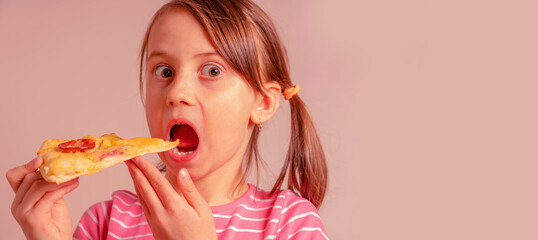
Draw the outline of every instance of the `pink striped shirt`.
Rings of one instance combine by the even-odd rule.
[[[288,190],[282,190],[277,194],[272,195],[249,184],[249,189],[242,197],[231,203],[221,206],[211,207],[217,233],[219,239],[328,239],[327,235],[317,210],[311,202]],[[154,239],[136,194],[124,190],[114,192],[111,200],[98,203],[90,207],[83,215],[73,235],[73,239]]]

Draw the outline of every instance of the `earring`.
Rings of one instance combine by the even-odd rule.
[[[259,130],[261,130],[263,126],[261,119],[260,117],[259,122],[257,125]]]

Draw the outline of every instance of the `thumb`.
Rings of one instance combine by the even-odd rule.
[[[43,163],[43,159],[41,157],[37,157],[32,160],[26,164],[11,169],[7,171],[6,176],[6,177],[12,188],[14,192],[18,192],[17,191],[20,185],[24,178],[27,174],[35,172],[41,165]]]
[[[197,189],[189,175],[188,170],[184,168],[180,170],[177,179],[177,181],[179,188],[183,195],[186,201],[193,207],[196,212],[201,215],[203,214],[207,214],[210,209],[207,203],[200,194]]]

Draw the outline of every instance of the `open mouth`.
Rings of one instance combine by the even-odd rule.
[[[181,155],[185,155],[192,154],[196,150],[198,146],[199,140],[198,136],[195,130],[189,125],[185,123],[179,123],[181,124],[176,124],[171,128],[170,133],[170,141],[174,141],[178,139],[180,140],[178,147],[174,148],[172,151],[177,154]]]

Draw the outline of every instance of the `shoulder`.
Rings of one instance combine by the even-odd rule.
[[[114,206],[129,207],[138,205],[140,207],[140,203],[136,194],[126,190],[119,190],[112,193],[111,199],[96,203],[89,207],[87,211],[98,212],[103,213],[101,214],[108,215],[106,213],[110,212]]]
[[[92,213],[96,214],[96,216],[102,217],[108,220],[112,217],[116,217],[120,216],[122,218],[125,213],[129,216],[136,216],[132,214],[128,214],[134,212],[138,214],[142,213],[142,208],[140,203],[136,194],[126,190],[121,190],[113,192],[111,200],[99,202],[89,207],[85,214],[87,213],[91,217]]]
[[[125,230],[135,227],[139,230],[148,230],[149,228],[140,203],[136,194],[125,190],[120,190],[113,193],[110,200],[99,202],[89,207],[87,211],[82,216],[74,232],[73,237],[79,239],[105,239],[109,234],[121,237],[125,237],[123,235],[129,233]],[[148,229],[140,229],[147,227]]]
[[[265,205],[270,206],[275,210],[282,216],[289,216],[295,213],[311,213],[319,218],[316,207],[308,200],[300,196],[294,192],[290,190],[280,190],[275,193],[273,193],[256,188],[256,191],[252,194],[250,194],[249,199],[253,204],[259,205],[265,203]]]
[[[114,192],[113,191],[112,197],[112,201],[111,199],[113,205],[117,205],[125,207],[140,206],[141,206],[137,195],[136,194],[126,190],[119,190]]]
[[[93,204],[84,212],[77,225],[73,234],[73,239],[104,239],[102,235],[108,231],[108,228],[109,214],[112,204],[112,200],[108,200]]]
[[[280,190],[275,196],[276,200],[275,203],[275,207],[280,209],[280,214],[281,212],[282,217],[289,216],[296,214],[308,213],[319,218],[319,213],[318,215],[317,209],[310,201],[302,197],[296,193],[290,190]]]
[[[278,233],[281,237],[299,239],[328,239],[327,235],[320,216],[316,207],[308,200],[289,190],[281,190],[278,194],[276,204],[280,209],[280,216]]]

